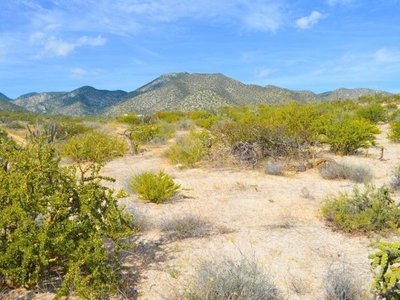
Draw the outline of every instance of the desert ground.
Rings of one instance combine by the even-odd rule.
[[[346,180],[327,180],[322,178],[317,167],[303,172],[288,171],[279,176],[266,174],[264,166],[254,169],[238,166],[202,166],[195,168],[183,169],[171,163],[161,155],[173,140],[164,145],[150,145],[143,147],[147,150],[138,155],[127,154],[106,164],[101,173],[116,179],[115,183],[109,184],[116,190],[123,189],[129,193],[128,197],[121,199],[121,205],[138,217],[142,228],[134,239],[136,246],[124,252],[124,264],[133,267],[134,275],[127,289],[126,298],[143,300],[180,299],[195,278],[198,269],[204,262],[215,263],[227,258],[237,260],[245,259],[256,263],[264,272],[270,276],[285,299],[302,300],[324,299],[324,279],[328,271],[333,269],[353,272],[356,281],[368,294],[373,275],[367,255],[374,251],[368,246],[380,236],[351,235],[332,231],[320,216],[320,204],[325,197],[352,190],[356,183]],[[318,152],[317,158],[330,158],[336,161],[370,168],[374,176],[371,183],[377,186],[389,184],[394,169],[399,163],[400,146],[388,142],[386,136],[389,126],[380,124],[381,133],[377,139],[379,145],[351,156],[335,156],[326,150]],[[162,204],[155,204],[137,199],[137,195],[128,186],[133,176],[142,172],[163,170],[182,186],[174,197]],[[181,239],[171,238],[162,228],[167,221],[189,215],[199,217],[210,225],[205,236]],[[51,295],[38,293],[28,299],[47,299]],[[384,156],[381,160],[381,146],[384,146]],[[400,195],[396,193],[392,196],[398,201]],[[382,238],[392,240],[395,236]]]
[[[380,236],[367,237],[334,232],[326,225],[319,212],[321,202],[325,197],[347,191],[351,192],[356,183],[346,180],[327,180],[322,178],[317,168],[310,169],[304,172],[286,172],[283,176],[267,175],[263,170],[235,167],[207,167],[183,169],[169,163],[161,154],[168,145],[146,147],[146,151],[136,156],[126,155],[107,164],[103,169],[103,173],[116,179],[115,189],[123,188],[132,195],[122,200],[121,204],[145,217],[144,229],[138,234],[137,247],[129,257],[142,260],[137,289],[139,299],[179,299],[179,295],[191,284],[198,268],[204,261],[216,262],[225,258],[239,260],[244,258],[255,262],[271,277],[286,299],[324,299],[324,278],[330,268],[345,268],[354,273],[360,285],[368,292],[373,276],[367,255],[373,250],[368,246]],[[380,125],[381,133],[377,139],[379,145],[354,155],[342,157],[333,155],[327,151],[320,151],[317,156],[331,158],[336,161],[370,168],[374,176],[371,183],[377,186],[389,184],[394,169],[399,163],[400,148],[386,139],[388,125]],[[163,170],[182,186],[176,196],[163,204],[153,204],[139,200],[128,186],[132,176],[141,172]],[[211,224],[213,229],[208,236],[178,240],[168,240],[161,228],[166,221],[186,215],[198,216]],[[384,149],[383,159],[380,159],[382,145]],[[399,194],[393,194],[394,199],[399,200]],[[396,237],[385,237],[390,240]]]

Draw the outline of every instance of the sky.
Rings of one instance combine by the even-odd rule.
[[[319,93],[340,88],[368,88],[400,93],[400,0],[167,0],[0,0],[0,92],[13,99],[29,92],[71,91],[87,84],[98,89],[132,91],[166,73],[173,72],[206,73],[220,73],[247,84],[273,85],[294,90],[308,90]]]

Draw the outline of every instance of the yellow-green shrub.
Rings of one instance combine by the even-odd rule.
[[[180,185],[175,183],[170,175],[167,174],[163,171],[159,171],[157,174],[153,172],[144,172],[134,176],[130,183],[130,187],[138,194],[138,198],[143,200],[147,200],[154,203],[161,203],[174,195],[176,191],[180,188]]]
[[[372,185],[366,185],[363,192],[355,186],[352,194],[342,193],[335,197],[329,197],[325,199],[321,209],[322,214],[325,219],[333,228],[349,232],[364,232],[368,233],[376,231],[385,231],[391,228],[389,224],[393,224],[398,227],[400,224],[400,211],[399,204],[395,203],[390,194],[390,190],[385,186],[377,188]]]

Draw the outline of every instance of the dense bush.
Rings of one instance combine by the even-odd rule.
[[[350,116],[346,115],[342,117],[325,116],[320,131],[323,135],[322,138],[322,142],[328,144],[333,152],[342,155],[348,155],[353,153],[360,148],[368,148],[372,145],[375,145],[376,136],[375,135],[379,133],[379,129],[368,121],[363,119],[356,119]]]
[[[118,137],[105,133],[97,131],[91,132],[79,135],[73,136],[60,146],[59,151],[61,155],[72,159],[76,163],[83,179],[89,171],[89,176],[93,176],[98,173],[98,169],[102,167],[104,163],[113,158],[123,156],[128,151],[128,147],[125,141]]]
[[[168,158],[173,163],[179,164],[183,167],[192,167],[198,162],[206,155],[208,147],[213,142],[212,137],[205,134],[203,136],[199,133],[192,132],[177,139],[176,143],[171,146],[165,151],[164,156]]]
[[[170,175],[167,174],[163,171],[159,171],[157,174],[152,172],[144,172],[134,176],[130,183],[130,187],[138,194],[138,198],[143,200],[147,200],[154,203],[161,203],[165,201],[169,198],[173,196],[180,187],[180,185],[175,183]]]
[[[66,296],[73,290],[81,299],[103,299],[117,291],[119,284],[118,271],[120,267],[116,259],[119,251],[124,246],[120,239],[133,234],[132,219],[119,206],[112,190],[101,185],[99,180],[93,178],[77,179],[77,170],[73,167],[59,167],[59,159],[53,146],[42,139],[34,139],[25,147],[19,147],[9,140],[0,139],[0,278],[9,286],[13,288],[20,287],[33,288],[45,277],[50,277],[55,274],[62,277],[62,281],[56,297]]]
[[[210,261],[204,262],[200,268],[193,286],[186,291],[186,298],[194,300],[217,300],[224,299],[247,300],[261,299],[266,300],[274,300],[283,299],[275,285],[269,277],[262,273],[256,264],[246,259],[236,262],[230,259],[226,259],[219,263]]]
[[[390,121],[390,128],[387,137],[390,141],[396,143],[400,142],[400,120]]]
[[[398,227],[400,224],[400,211],[399,204],[395,203],[390,194],[390,190],[385,186],[378,188],[371,185],[366,185],[364,191],[361,191],[355,186],[352,194],[342,193],[335,197],[329,197],[325,199],[321,209],[323,217],[333,228],[349,232],[383,232],[391,228],[389,224],[393,224]]]
[[[374,124],[376,124],[379,122],[384,122],[387,120],[388,116],[386,109],[380,104],[376,103],[371,103],[371,104],[364,106],[362,106],[355,111],[356,116],[357,116],[364,119],[369,121]]]

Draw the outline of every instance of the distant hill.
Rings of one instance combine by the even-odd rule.
[[[0,111],[26,111],[23,107],[16,105],[10,102],[12,100],[5,95],[1,93],[0,94]]]
[[[32,93],[21,96],[12,102],[33,112],[42,113],[68,115],[82,116],[95,114],[99,111],[109,106],[125,100],[125,97],[128,93],[124,91],[118,91],[98,90],[89,86],[85,86],[70,92]]]
[[[193,74],[183,72],[165,74],[132,92],[99,90],[89,86],[84,86],[71,92],[58,92],[30,93],[21,96],[10,102],[30,111],[39,113],[81,116],[88,115],[117,115],[132,112],[141,114],[164,110],[183,110],[187,111],[201,109],[209,109],[221,106],[254,105],[259,104],[284,103],[290,101],[306,102],[323,100],[356,99],[361,96],[370,95],[381,91],[366,89],[340,89],[319,94],[308,91],[295,91],[270,85],[265,87],[249,84],[244,84],[236,80],[229,78],[222,74]],[[8,103],[10,99],[3,95],[6,99]]]

